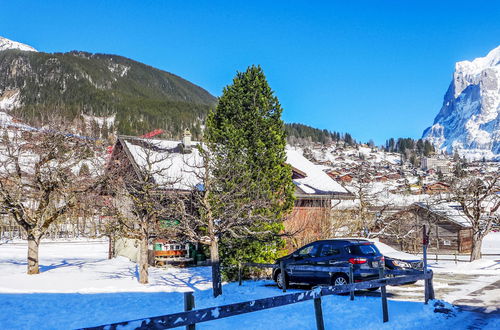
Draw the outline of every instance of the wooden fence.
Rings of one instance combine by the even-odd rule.
[[[98,326],[84,329],[115,329],[119,326],[135,327],[137,329],[166,329],[184,326],[188,329],[195,329],[195,324],[234,316],[297,303],[310,300],[314,301],[316,325],[319,330],[324,329],[321,301],[321,297],[335,294],[350,293],[353,301],[355,291],[372,288],[381,288],[381,298],[384,322],[389,321],[389,314],[387,306],[387,297],[385,287],[389,285],[399,285],[425,279],[425,304],[430,299],[435,299],[432,287],[432,271],[404,270],[385,270],[382,265],[379,270],[365,270],[369,273],[377,272],[380,278],[352,284],[352,266],[349,271],[351,280],[350,284],[334,286],[319,286],[307,291],[287,294],[266,298],[194,310],[194,297],[191,292],[185,294],[185,311],[177,313]],[[324,267],[331,271],[345,271],[347,267]],[[254,266],[274,268],[278,265],[264,264],[250,264]]]

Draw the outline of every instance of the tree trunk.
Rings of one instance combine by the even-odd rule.
[[[481,251],[482,241],[483,237],[478,233],[473,233],[472,238],[472,243],[470,259],[471,262],[477,260],[481,258]]]
[[[139,282],[142,284],[147,284],[148,282],[148,269],[149,265],[148,260],[148,241],[147,237],[142,237],[139,243],[139,253],[138,264],[139,270]]]
[[[114,252],[115,248],[114,245],[115,241],[112,235],[109,235],[108,238],[109,238],[108,251],[108,259],[110,259],[114,258]]]
[[[222,294],[221,276],[220,267],[219,253],[218,248],[218,241],[217,236],[211,239],[210,253],[211,257],[212,275],[212,280],[213,292],[214,298]]]
[[[27,267],[27,274],[39,274],[39,246],[40,240],[42,235],[36,232],[28,232],[28,244]]]

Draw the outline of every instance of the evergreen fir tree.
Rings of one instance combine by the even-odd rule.
[[[246,225],[240,227],[236,224],[231,231],[220,233],[220,259],[227,277],[234,276],[235,267],[227,267],[238,262],[271,262],[277,257],[284,244],[278,234],[283,230],[283,219],[293,206],[294,199],[293,194],[294,188],[290,167],[286,165],[286,136],[283,122],[281,118],[282,108],[270,87],[260,66],[251,66],[246,71],[237,74],[231,85],[225,87],[215,110],[209,113],[206,132],[207,145],[216,166],[213,170],[213,180],[218,189],[211,194],[212,211],[216,220],[225,221],[224,216],[230,209],[237,209],[245,203],[260,201],[263,207],[257,207],[247,216],[257,220],[250,226]],[[222,200],[218,197],[237,186],[242,186],[237,196]],[[239,173],[228,177],[227,172]]]

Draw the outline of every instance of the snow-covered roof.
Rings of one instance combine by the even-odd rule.
[[[182,153],[179,147],[180,142],[156,139],[146,139],[122,137],[120,139],[137,166],[142,169],[147,168],[148,172],[152,174],[157,184],[164,185],[166,189],[187,190],[191,190],[201,182],[197,175],[202,172],[202,158],[195,146],[200,142],[191,142],[192,146],[190,153]]]
[[[349,195],[348,191],[338,183],[331,178],[322,170],[320,166],[315,165],[304,157],[301,152],[291,148],[287,148],[286,152],[287,156],[286,162],[294,168],[306,174],[304,178],[293,179],[293,181],[300,190],[306,194],[323,195]]]
[[[443,217],[463,227],[471,227],[470,221],[464,213],[461,205],[457,203],[452,202],[448,202],[436,204],[428,204],[420,202],[415,204],[422,208],[426,209],[435,214]]]

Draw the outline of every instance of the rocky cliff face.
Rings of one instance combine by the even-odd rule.
[[[456,152],[470,159],[500,159],[500,46],[487,53],[489,55],[470,61],[464,61],[456,63],[453,79],[445,95],[443,105],[432,126],[426,129],[423,134],[423,138],[427,139],[439,149],[449,152]]]

